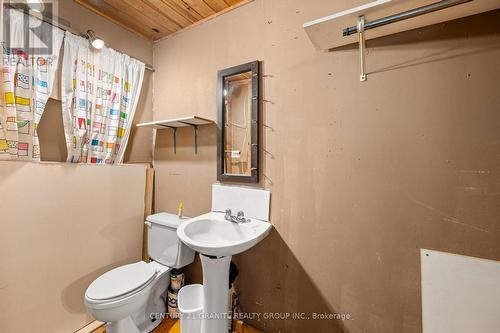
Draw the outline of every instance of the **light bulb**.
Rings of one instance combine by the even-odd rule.
[[[105,43],[101,38],[97,37],[94,31],[92,30],[88,30],[86,33],[86,37],[89,41],[91,45],[94,49],[100,49],[104,47]]]
[[[26,2],[29,8],[34,11],[37,12],[42,13],[44,10],[45,9],[43,1],[39,0],[26,0]]]
[[[99,38],[94,39],[91,43],[93,48],[98,49],[99,49],[103,48],[105,44],[103,40]]]

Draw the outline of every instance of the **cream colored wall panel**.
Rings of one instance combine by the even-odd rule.
[[[491,333],[500,333],[500,262],[436,251],[422,249],[421,252],[423,333],[468,333],[472,332]]]
[[[86,288],[99,275],[114,267],[141,259],[146,167],[138,165],[112,166],[78,165],[51,163],[33,163],[0,161],[0,332],[13,332],[17,333],[40,332],[63,333],[73,332],[92,321],[85,309],[83,299]]]

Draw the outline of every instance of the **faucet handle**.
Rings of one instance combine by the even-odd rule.
[[[232,212],[231,209],[226,209],[225,212],[225,216],[226,218],[231,217]]]
[[[238,211],[237,213],[236,220],[241,223],[244,222],[248,222],[251,220],[244,217],[244,212],[242,211]]]

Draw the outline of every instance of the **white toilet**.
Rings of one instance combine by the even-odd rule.
[[[181,220],[176,215],[165,213],[150,215],[145,223],[149,226],[148,233],[148,253],[152,260],[149,264],[142,261],[118,267],[98,277],[88,288],[85,295],[85,304],[88,312],[96,319],[107,323],[107,333],[140,333],[149,332],[159,325],[163,319],[162,315],[166,312],[166,297],[170,276],[170,269],[175,268],[180,268],[193,262],[195,252],[185,245],[178,239],[176,230]]]

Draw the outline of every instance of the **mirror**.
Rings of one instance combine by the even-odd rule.
[[[259,84],[260,78],[259,61],[249,63],[218,71],[217,107],[218,111],[217,130],[218,180],[225,181],[250,182],[258,182],[259,102]]]

